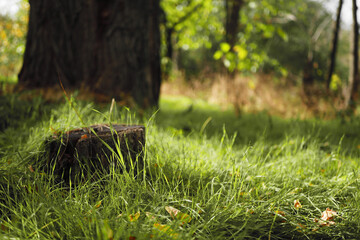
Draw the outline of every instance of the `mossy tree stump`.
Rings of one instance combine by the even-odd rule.
[[[89,127],[72,130],[64,133],[59,136],[54,134],[46,143],[46,159],[45,170],[52,173],[66,181],[73,181],[93,176],[94,173],[105,172],[109,172],[110,168],[120,168],[120,171],[127,171],[134,170],[135,175],[143,166],[143,150],[145,146],[145,127],[140,125],[94,125]]]

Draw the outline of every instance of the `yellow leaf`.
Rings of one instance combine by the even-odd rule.
[[[100,207],[102,202],[103,201],[99,201],[95,206],[96,209]]]
[[[154,223],[154,227],[162,232],[167,234],[167,235],[176,239],[178,236],[178,234],[176,233],[174,233],[174,231],[170,226],[161,224],[159,223]]]
[[[253,90],[256,88],[256,85],[254,81],[250,80],[248,83],[248,87]]]
[[[5,31],[1,31],[0,34],[0,38],[1,40],[5,40],[7,37],[7,35],[6,35]]]
[[[185,213],[179,213],[177,217],[178,219],[182,221],[182,224],[188,223],[190,222],[192,218],[187,214]]]
[[[136,219],[137,221],[140,216],[140,212],[138,210],[138,212],[134,214],[130,214],[129,216],[129,220],[132,222],[136,221]]]

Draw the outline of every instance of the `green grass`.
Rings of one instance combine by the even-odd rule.
[[[33,172],[27,167],[41,160],[43,140],[52,134],[52,129],[69,130],[83,125],[69,104],[46,104],[40,97],[27,103],[16,96],[1,97],[0,126],[0,209],[2,214],[0,221],[0,238],[7,239],[358,239],[360,235],[360,196],[358,192],[360,181],[359,163],[360,159],[360,121],[356,117],[345,122],[340,120],[324,121],[317,119],[303,121],[296,119],[286,120],[270,116],[265,112],[254,114],[245,114],[237,119],[231,111],[223,111],[217,106],[212,106],[204,102],[181,98],[165,98],[161,100],[159,112],[141,120],[127,110],[118,107],[111,118],[118,123],[144,123],[147,129],[146,166],[138,177],[113,171],[97,180],[70,187],[65,184],[55,184],[54,176],[37,171]],[[77,102],[76,107],[86,125],[109,122],[109,106],[100,108],[86,102]],[[339,216],[334,219],[335,225],[321,227],[314,219],[319,219],[327,207],[337,212]],[[166,211],[165,206],[171,206],[190,216],[192,221],[183,224],[183,220],[175,219]],[[294,207],[294,200],[299,200],[303,207],[298,209]]]

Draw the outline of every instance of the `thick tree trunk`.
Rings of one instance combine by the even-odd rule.
[[[358,58],[359,60],[358,45],[359,35],[358,31],[359,29],[357,19],[357,5],[356,0],[353,0],[353,21],[352,38],[350,44],[351,50],[350,57],[349,80],[347,88],[344,95],[345,99],[345,108],[349,110],[353,113],[355,111],[356,105],[357,96],[359,80],[359,63]]]
[[[343,0],[339,0],[339,3],[336,16],[336,21],[334,26],[332,44],[330,58],[330,62],[329,67],[326,84],[327,84],[327,89],[329,89],[331,81],[332,76],[335,68],[336,59],[336,55],[338,42],[338,37],[340,29],[341,16],[341,12],[343,4]]]
[[[160,75],[160,59],[159,55],[160,43],[159,20],[159,0],[64,0],[60,1],[52,0],[30,0],[30,10],[29,27],[23,66],[19,76],[19,83],[27,88],[50,87],[58,84],[58,75],[66,87],[85,87],[109,97],[115,97],[119,98],[130,95],[139,106],[144,107],[157,105],[161,80]]]

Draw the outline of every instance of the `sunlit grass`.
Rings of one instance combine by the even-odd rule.
[[[218,106],[211,106],[204,102],[181,98],[166,98],[161,100],[160,109],[153,117],[141,120],[125,109],[118,106],[112,117],[116,123],[143,123],[146,127],[146,166],[137,178],[114,171],[95,181],[88,181],[72,187],[55,183],[53,176],[38,171],[32,172],[28,167],[40,158],[44,139],[52,134],[52,129],[69,130],[83,125],[69,104],[47,105],[40,98],[27,103],[16,98],[3,98],[0,138],[1,174],[0,184],[1,236],[16,239],[223,239],[356,239],[360,232],[359,165],[360,150],[359,123],[358,119],[346,122],[338,120],[324,122],[320,120],[288,120],[272,117],[265,113],[247,115],[237,118],[229,111],[222,111]],[[109,107],[99,108],[90,103],[78,102],[75,106],[86,124],[107,123],[109,119]],[[340,215],[334,219],[335,225],[323,226],[313,220],[321,218],[321,214],[328,207]],[[186,223],[166,212],[166,206],[171,206],[190,216],[191,220]],[[302,208],[295,208],[294,200],[301,202]]]

